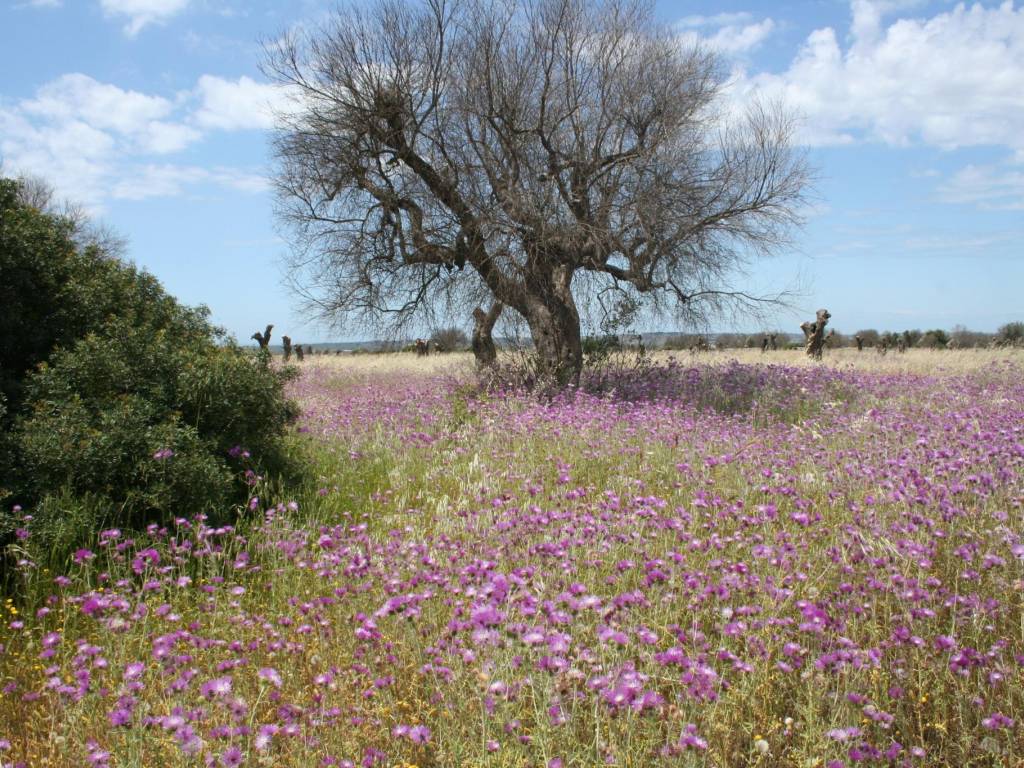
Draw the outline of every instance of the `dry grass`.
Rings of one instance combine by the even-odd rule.
[[[820,363],[809,359],[801,349],[761,353],[759,349],[734,349],[694,354],[683,351],[656,351],[651,356],[656,363],[673,358],[684,362],[690,360],[706,363],[723,363],[735,360],[747,364],[766,363],[803,366],[822,365],[883,373],[911,373],[921,375],[957,375],[986,368],[996,363],[1011,362],[1020,365],[1024,364],[1024,349],[971,349],[947,351],[943,350],[911,349],[902,354],[892,350],[884,356],[871,349],[858,353],[854,348],[828,350]],[[435,354],[423,358],[409,352],[332,356],[318,356],[302,364],[308,367],[322,367],[337,372],[346,371],[357,377],[368,375],[415,375],[468,372],[473,369],[473,356],[469,353]]]
[[[911,373],[923,375],[956,375],[978,370],[1003,362],[1024,363],[1024,349],[1001,349],[997,350],[981,349],[948,350],[911,349],[902,354],[892,350],[885,355],[880,355],[873,349],[857,352],[856,348],[842,348],[835,350],[827,350],[821,364],[809,358],[800,350],[779,351],[762,354],[759,349],[726,350],[718,352],[705,353],[698,358],[712,362],[734,360],[749,364],[761,362],[783,363],[787,365],[827,365],[832,367],[884,373]],[[673,353],[679,358],[690,353]],[[658,353],[659,356],[672,353]]]
[[[358,377],[371,374],[385,376],[407,374],[427,375],[473,369],[473,356],[470,352],[438,354],[421,357],[412,352],[383,352],[381,353],[369,353],[315,356],[300,365],[304,367],[320,367],[336,372],[346,372]]]

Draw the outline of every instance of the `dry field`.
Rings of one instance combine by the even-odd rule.
[[[859,353],[853,348],[843,348],[836,350],[827,350],[822,362],[811,360],[800,349],[761,353],[759,349],[738,349],[706,352],[695,354],[683,351],[655,351],[650,356],[654,362],[663,363],[673,359],[684,365],[701,364],[717,365],[734,361],[748,365],[777,364],[788,366],[820,366],[869,372],[932,375],[956,375],[986,368],[994,363],[1009,362],[1018,365],[1024,364],[1024,349],[985,349],[941,350],[911,349],[902,354],[892,351],[883,356],[871,349]],[[435,375],[451,372],[470,372],[473,368],[473,356],[469,353],[435,354],[421,358],[410,352],[316,356],[303,364],[358,375],[386,376],[394,374]]]

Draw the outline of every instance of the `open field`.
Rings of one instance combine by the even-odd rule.
[[[197,518],[140,537],[107,530],[58,575],[24,564],[26,605],[6,604],[0,673],[0,759],[4,766],[661,766],[1020,766],[1024,758],[1024,354],[1021,350],[889,353],[837,350],[815,365],[798,352],[659,353],[639,374],[610,373],[570,397],[480,392],[471,386],[468,356],[362,355],[313,359],[291,388],[305,409],[291,448],[316,468],[304,488],[260,481],[238,527],[210,528]]]
[[[732,361],[753,365],[769,363],[790,366],[825,366],[883,373],[908,373],[938,376],[970,372],[988,367],[997,362],[1006,362],[1018,365],[1024,364],[1024,348],[943,350],[911,349],[902,354],[895,351],[880,356],[873,348],[858,353],[852,346],[827,351],[822,362],[813,361],[800,350],[785,350],[763,353],[758,349],[731,349],[694,354],[684,351],[654,351],[650,356],[655,363],[664,363],[673,359],[682,364],[707,363],[716,364]],[[385,376],[393,372],[425,374],[440,374],[448,372],[467,373],[473,369],[473,356],[469,353],[436,354],[422,358],[408,352],[373,354],[352,354],[341,356],[319,356],[311,359],[311,365],[327,366],[356,375],[371,374]]]

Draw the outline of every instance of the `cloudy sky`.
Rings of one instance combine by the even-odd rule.
[[[742,101],[754,93],[783,100],[801,115],[801,135],[819,175],[806,226],[790,250],[753,268],[743,284],[754,291],[797,286],[803,312],[828,307],[839,330],[950,327],[958,323],[983,331],[1024,317],[1024,6],[1021,0],[956,4],[942,0],[792,0],[774,3],[690,0],[658,3],[658,15],[676,26],[681,38],[698,37],[721,52],[731,67],[728,97]],[[131,257],[186,303],[209,305],[215,320],[243,339],[268,321],[297,339],[316,341],[331,337],[292,312],[293,300],[282,286],[280,258],[287,248],[287,234],[275,228],[267,179],[272,163],[267,144],[273,90],[259,73],[260,43],[297,24],[320,22],[335,4],[318,0],[0,0],[0,156],[5,174],[39,174],[129,239]],[[788,329],[795,315],[781,315],[777,322]]]

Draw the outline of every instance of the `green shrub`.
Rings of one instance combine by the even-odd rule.
[[[587,336],[582,339],[581,346],[586,363],[597,364],[604,361],[613,353],[622,350],[622,345],[618,336],[614,334],[606,334],[598,336]]]
[[[202,512],[223,518],[231,503],[244,498],[247,471],[284,471],[280,439],[296,408],[282,394],[286,373],[271,367],[267,356],[257,358],[232,345],[217,346],[211,338],[194,340],[186,346],[165,329],[139,328],[118,320],[99,333],[89,334],[70,349],[58,351],[29,380],[26,391],[27,412],[15,428],[16,445],[26,474],[25,490],[31,499],[43,502],[54,493],[107,500],[111,509],[105,524],[132,527]],[[43,529],[49,523],[37,514],[35,524]]]
[[[224,519],[260,473],[289,471],[282,437],[297,408],[283,394],[290,370],[272,367],[269,355],[255,356],[231,343],[207,321],[207,310],[182,307],[152,276],[104,253],[98,246],[80,247],[73,240],[74,224],[35,209],[19,200],[17,183],[0,179],[0,299],[9,302],[0,313],[0,504],[0,543],[10,542],[15,528],[23,525],[21,507],[33,517],[29,525],[34,545],[59,553],[88,540],[99,524],[131,528],[204,513]]]

